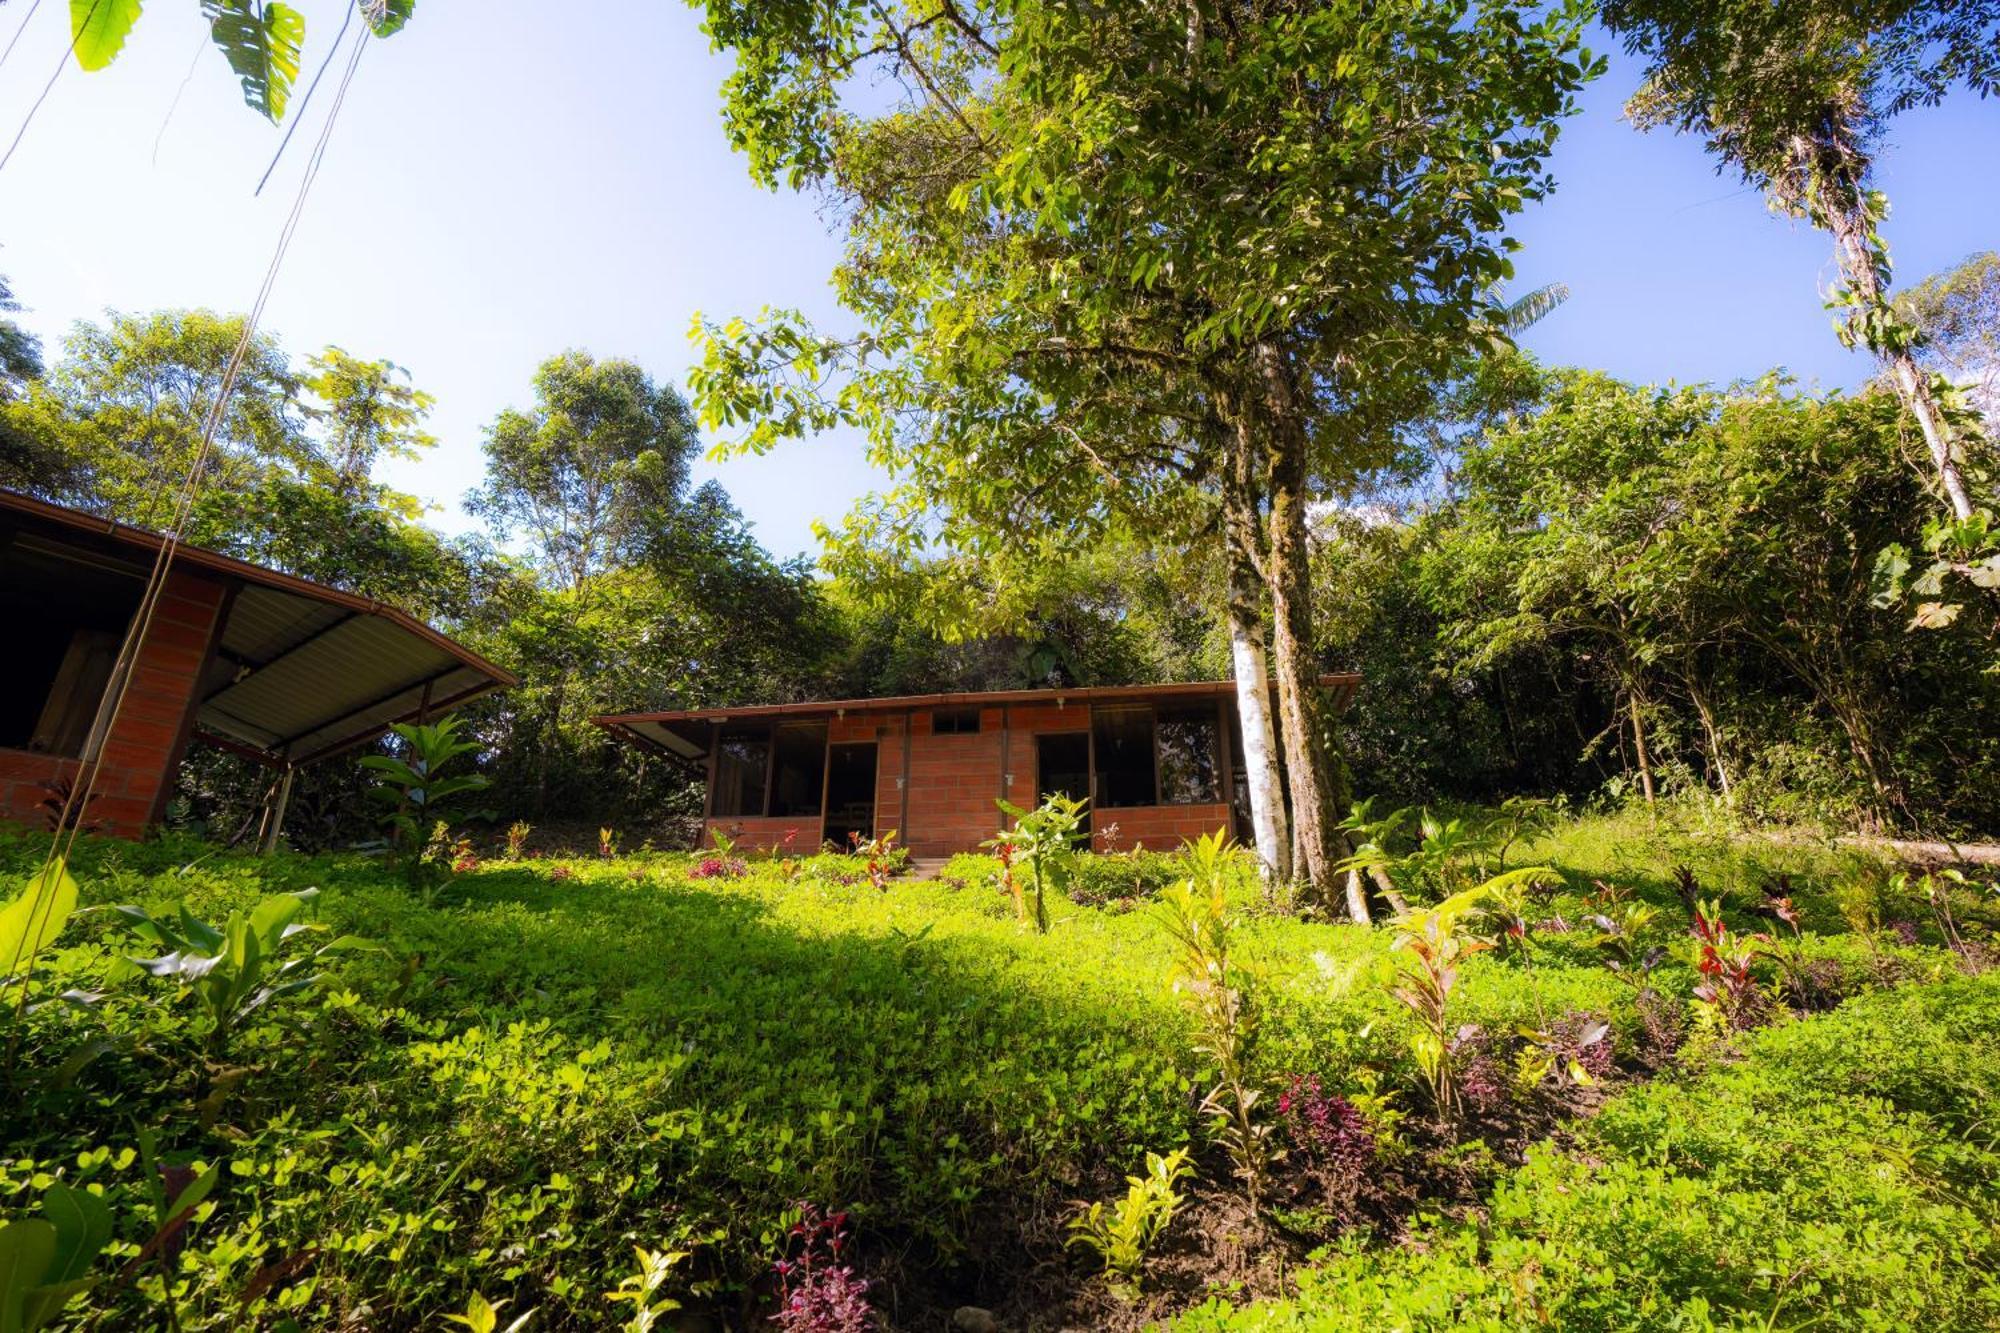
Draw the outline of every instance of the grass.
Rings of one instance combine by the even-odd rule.
[[[1018,924],[982,858],[955,860],[947,882],[870,888],[852,860],[753,861],[743,878],[691,878],[688,856],[485,864],[425,900],[365,858],[231,857],[173,844],[92,844],[77,862],[87,904],[131,903],[218,919],[270,893],[317,885],[322,919],[385,946],[350,958],[312,994],[272,1005],[209,1062],[189,1010],[156,986],[120,985],[88,1009],[49,1003],[27,1016],[13,1096],[0,1112],[0,1209],[24,1215],[57,1179],[101,1191],[119,1221],[102,1284],[78,1303],[117,1326],[151,1326],[170,1304],[180,1327],[432,1328],[477,1292],[546,1328],[607,1326],[638,1247],[678,1252],[670,1294],[735,1328],[760,1327],[798,1203],[851,1212],[850,1253],[894,1327],[924,1327],[960,1302],[998,1307],[1014,1326],[1131,1323],[1192,1308],[1191,1328],[1335,1328],[1371,1300],[1412,1327],[1473,1315],[1494,1327],[1640,1308],[1599,1300],[1588,1253],[1624,1261],[1663,1327],[1734,1326],[1782,1295],[1776,1328],[1835,1311],[1834,1298],[1880,1301],[1886,1328],[1957,1302],[1990,1319],[1995,1176],[1977,1097],[2000,1094],[1991,1059],[1949,1059],[1949,1040],[1995,1050],[2000,1006],[1934,938],[1867,945],[1847,935],[1830,890],[1882,867],[1850,852],[1747,844],[1635,815],[1578,821],[1524,854],[1560,866],[1568,887],[1546,910],[1575,920],[1596,877],[1660,903],[1669,960],[1655,978],[1675,1024],[1693,984],[1670,868],[1687,863],[1738,919],[1784,874],[1805,916],[1803,945],[1841,1008],[1679,1058],[1581,931],[1545,935],[1528,961],[1484,955],[1467,965],[1454,1016],[1507,1056],[1516,1031],[1592,1014],[1612,1023],[1618,1070],[1587,1094],[1516,1096],[1455,1136],[1428,1129],[1404,1011],[1383,990],[1399,963],[1388,931],[1315,924],[1269,910],[1247,877],[1232,891],[1259,1024],[1253,1065],[1271,1090],[1302,1074],[1406,1116],[1365,1197],[1337,1210],[1301,1177],[1261,1223],[1230,1212],[1227,1169],[1206,1146],[1196,1105],[1208,1079],[1170,979],[1171,953],[1146,893],[1158,864],[1094,866],[1093,905],[1060,904],[1048,936]],[[1205,1177],[1169,1237],[1142,1305],[1121,1306],[1063,1237],[1079,1201],[1114,1197],[1147,1154],[1194,1145]],[[134,1262],[150,1230],[142,1129],[170,1164],[223,1164],[223,1183],[169,1252]],[[36,995],[101,987],[112,956],[140,950],[109,912],[81,916],[37,975]],[[1687,1234],[1693,1218],[1724,1236],[1764,1229],[1771,1246],[1732,1241],[1732,1305]],[[1879,1259],[1877,1286],[1814,1266],[1833,1240]],[[1778,1203],[1725,1216],[1695,1205],[1753,1188],[1760,1172],[1777,1180]],[[1899,1027],[1921,1032],[1924,1066],[1858,1055]],[[0,864],[19,882],[40,843],[10,834]],[[1862,1165],[1844,1193],[1815,1143]],[[1896,1091],[1857,1077],[1893,1064]],[[1298,1263],[1321,1245],[1332,1257],[1299,1278]]]

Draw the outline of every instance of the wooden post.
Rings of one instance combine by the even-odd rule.
[[[903,730],[901,772],[899,783],[901,791],[899,833],[905,847],[910,844],[909,815],[911,750],[914,711],[906,710]]]
[[[287,763],[284,769],[272,801],[267,811],[264,827],[261,833],[259,850],[260,854],[269,855],[276,849],[281,836],[283,823],[287,812],[296,769],[294,765]]]

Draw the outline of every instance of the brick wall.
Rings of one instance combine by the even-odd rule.
[[[160,817],[185,746],[196,702],[195,687],[210,648],[226,593],[225,583],[179,568],[172,572],[141,650],[116,724],[107,738],[84,820],[93,831],[135,839]],[[50,784],[76,775],[78,761],[16,750],[0,750],[0,817],[38,825]]]
[[[982,709],[979,732],[934,734],[930,709],[910,714],[859,713],[829,720],[829,744],[873,742],[877,745],[875,832],[879,835],[894,828],[914,856],[935,857],[973,850],[1001,829],[1003,817],[995,801],[1002,796],[1021,809],[1036,805],[1036,735],[1087,732],[1092,721],[1089,704],[993,706]],[[1173,850],[1187,839],[1229,826],[1229,808],[1219,804],[1130,808],[1093,813],[1095,850],[1126,850],[1139,843],[1156,850]],[[819,842],[820,822],[808,818],[714,818],[706,823],[737,839],[740,850],[767,850],[781,845],[787,833],[797,832],[792,846],[803,853]],[[906,775],[904,729],[909,728]],[[907,806],[902,778],[908,777]],[[1105,834],[1115,824],[1115,837]]]
[[[712,845],[710,830],[718,829],[734,842],[736,853],[785,851],[789,835],[791,854],[808,855],[818,851],[821,838],[821,824],[819,815],[798,817],[717,817],[705,821],[703,850]]]
[[[1229,810],[1225,803],[1117,808],[1093,812],[1093,850],[1101,852],[1126,851],[1140,845],[1151,851],[1173,851],[1189,840],[1229,827]]]

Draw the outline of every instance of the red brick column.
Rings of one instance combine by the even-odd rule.
[[[90,804],[83,818],[96,832],[136,839],[161,818],[198,704],[199,677],[210,654],[229,586],[193,571],[173,569],[138,654],[118,719],[105,742]]]

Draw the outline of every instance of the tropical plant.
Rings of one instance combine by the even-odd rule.
[[[58,936],[76,907],[80,890],[62,858],[51,858],[36,870],[24,891],[0,909],[0,983],[27,973],[37,954]]]
[[[212,40],[241,82],[245,103],[275,123],[283,120],[298,72],[306,36],[306,17],[297,9],[278,0],[200,0],[200,11],[210,28]],[[72,50],[79,67],[88,72],[103,69],[117,58],[142,11],[142,0],[71,0]],[[379,38],[391,37],[410,20],[417,0],[365,0],[357,6],[372,36]]]
[[[1410,1011],[1418,1024],[1409,1036],[1410,1049],[1431,1094],[1434,1109],[1441,1120],[1450,1121],[1457,1117],[1459,1101],[1453,1061],[1457,1032],[1451,1005],[1464,959],[1493,947],[1465,931],[1466,922],[1478,908],[1484,886],[1457,894],[1430,908],[1414,910],[1399,921],[1392,949],[1406,956],[1387,992]]]
[[[655,1250],[633,1247],[638,1264],[637,1271],[627,1276],[617,1289],[607,1294],[607,1300],[631,1304],[631,1317],[621,1326],[626,1333],[649,1333],[664,1316],[682,1308],[678,1300],[658,1294],[679,1264],[690,1256],[687,1251]]]
[[[1127,1176],[1127,1194],[1108,1208],[1101,1200],[1070,1221],[1070,1246],[1083,1245],[1096,1253],[1111,1281],[1111,1290],[1122,1299],[1131,1300],[1138,1295],[1146,1256],[1171,1223],[1183,1199],[1175,1187],[1193,1171],[1186,1148],[1162,1155],[1148,1151],[1144,1175]]]
[[[997,803],[1002,812],[1013,819],[1013,825],[981,845],[996,850],[1005,849],[1008,876],[1025,870],[1033,889],[1033,920],[1038,932],[1047,933],[1050,923],[1047,904],[1048,896],[1067,897],[1076,872],[1079,836],[1088,803],[1056,792],[1030,812],[1001,799]],[[1023,896],[1017,891],[1014,896],[1018,907],[1023,903]]]
[[[12,1221],[0,1227],[0,1328],[9,1333],[32,1333],[59,1318],[70,1301],[93,1286],[91,1265],[112,1238],[113,1218],[103,1199],[89,1190],[58,1183],[48,1186],[42,1194],[40,1216]]]
[[[439,806],[460,793],[484,789],[488,779],[477,773],[447,776],[442,771],[457,758],[478,751],[478,743],[459,737],[460,718],[448,717],[435,724],[397,724],[391,728],[404,747],[401,754],[371,754],[360,760],[362,766],[383,776],[370,790],[371,797],[391,807],[381,820],[389,830],[392,849],[407,850],[439,822]]]
[[[378,948],[357,936],[343,935],[302,953],[282,958],[288,944],[297,937],[326,929],[321,924],[301,920],[319,896],[317,888],[270,896],[248,911],[234,910],[220,928],[195,918],[183,902],[174,921],[159,920],[135,905],[114,907],[134,934],[167,952],[150,959],[125,958],[114,968],[113,979],[140,974],[174,981],[183,994],[192,994],[206,1022],[205,1048],[211,1059],[220,1056],[233,1034],[272,1002],[310,990],[321,978],[311,970],[332,953]]]
[[[471,1333],[523,1333],[535,1313],[532,1308],[511,1320],[503,1328],[500,1322],[502,1310],[507,1303],[504,1299],[490,1302],[480,1293],[476,1291],[469,1294],[464,1312],[443,1315],[446,1322],[464,1327]]]
[[[1696,968],[1701,978],[1694,989],[1694,999],[1713,1028],[1725,1033],[1748,1026],[1755,1014],[1755,979],[1751,967],[1767,937],[1760,934],[1743,935],[1728,928],[1720,901],[1706,899],[1694,912],[1693,934],[1696,945]]]
[[[799,1219],[788,1230],[788,1254],[773,1266],[778,1282],[779,1307],[770,1320],[783,1333],[868,1333],[876,1324],[868,1299],[869,1282],[859,1277],[844,1257],[848,1241],[848,1215],[844,1212],[826,1212],[808,1201],[795,1204]]]
[[[1256,1110],[1261,1097],[1250,1065],[1256,1022],[1247,968],[1231,956],[1232,915],[1226,893],[1242,862],[1242,854],[1225,835],[1217,831],[1186,844],[1190,876],[1161,895],[1163,923],[1179,950],[1174,965],[1174,984],[1196,1023],[1195,1049],[1212,1063],[1217,1080],[1204,1095],[1200,1108],[1229,1157],[1252,1210],[1258,1208],[1271,1152],[1271,1128]]]
[[[506,831],[506,860],[517,863],[525,858],[529,838],[532,832],[532,826],[525,821],[515,820]]]

